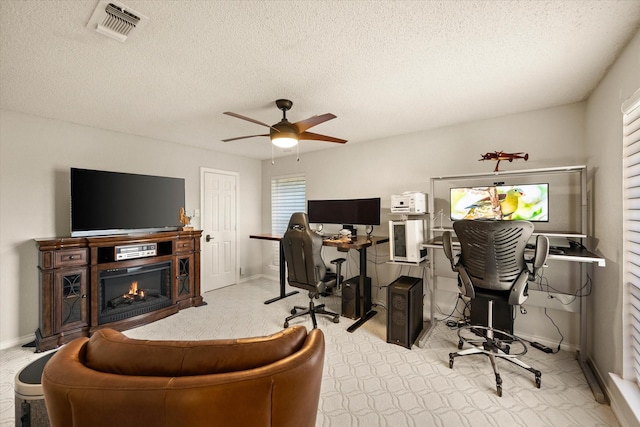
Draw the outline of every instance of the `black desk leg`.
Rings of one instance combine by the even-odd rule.
[[[280,294],[279,296],[268,300],[263,303],[265,304],[269,304],[295,294],[299,293],[299,291],[292,291],[287,294],[285,289],[286,283],[285,262],[282,242],[280,240],[279,247],[279,262]]]
[[[360,256],[360,268],[359,287],[363,293],[363,297],[364,313],[360,319],[358,320],[347,329],[348,332],[353,332],[377,314],[377,311],[372,310],[372,290],[370,286],[366,286],[367,268],[367,264],[366,247],[359,250]]]

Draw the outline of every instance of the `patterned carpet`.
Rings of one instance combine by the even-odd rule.
[[[503,397],[497,397],[491,365],[486,357],[478,356],[457,359],[453,370],[448,367],[448,353],[457,349],[457,333],[440,322],[422,348],[414,347],[410,350],[400,346],[386,343],[386,310],[378,306],[378,315],[352,334],[345,330],[354,322],[344,317],[336,325],[327,317],[319,317],[318,324],[325,334],[327,349],[317,426],[461,426],[619,426],[609,406],[596,402],[573,354],[563,351],[551,355],[531,348],[522,360],[543,372],[541,389],[536,388],[531,374],[506,362],[498,362],[503,378]],[[274,281],[257,279],[204,294],[206,306],[187,309],[165,319],[125,332],[132,338],[159,339],[208,339],[267,335],[279,330],[292,305],[307,305],[308,299],[304,292],[265,306],[264,301],[277,295],[278,287]],[[0,351],[0,426],[14,426],[14,380],[16,373],[31,361],[42,356],[31,349],[17,348]],[[340,301],[338,296],[323,298],[329,309],[339,312]],[[290,325],[301,324],[311,328],[309,316],[292,320]]]

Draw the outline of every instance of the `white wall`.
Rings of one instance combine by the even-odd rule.
[[[590,198],[592,206],[592,219],[589,232],[594,238],[594,244],[598,252],[606,258],[607,267],[595,269],[593,294],[589,301],[589,306],[591,315],[589,321],[589,352],[601,376],[608,378],[606,374],[610,372],[622,375],[622,352],[610,349],[622,349],[622,263],[623,259],[622,198],[622,121],[621,104],[640,87],[640,32],[632,40],[589,98],[586,108],[586,151],[590,168]]]
[[[261,165],[259,161],[176,144],[108,131],[1,110],[0,115],[0,310],[0,344],[2,348],[33,340],[38,324],[39,303],[38,294],[37,250],[33,238],[69,236],[69,167],[77,167],[156,175],[182,177],[186,179],[186,209],[200,208],[200,167],[207,167],[239,173],[240,192],[239,207],[239,254],[238,265],[245,266],[248,275],[260,273],[260,247],[249,242],[248,234],[260,231],[261,199]],[[193,225],[199,226],[197,218]]]
[[[270,177],[302,172],[307,176],[307,199],[367,197],[382,197],[383,224],[389,221],[390,195],[410,190],[428,193],[432,176],[493,171],[495,163],[478,161],[481,153],[498,150],[513,152],[525,151],[529,153],[529,161],[501,162],[500,170],[514,170],[585,164],[584,148],[584,103],[578,103],[536,111],[450,126],[433,130],[391,138],[359,143],[351,143],[332,149],[300,155],[300,161],[296,162],[295,156],[277,159],[274,166],[265,160],[262,167],[263,232],[270,232]],[[524,335],[537,338],[548,344],[557,343],[558,335],[539,307],[529,308],[529,314],[516,318],[516,329]],[[383,245],[368,258],[377,263],[368,269],[375,286],[385,286],[400,274],[420,275],[422,271],[384,264],[388,257],[388,245]],[[552,316],[559,322],[567,344],[575,346],[578,342],[578,316],[554,310]],[[456,297],[455,284],[451,289],[438,295],[438,304],[442,311],[448,314]],[[373,301],[385,302],[384,292],[374,288]],[[350,267],[352,275],[357,274],[357,259],[350,253]],[[384,225],[375,229],[374,234],[389,235]],[[331,249],[325,248],[325,259],[332,259]],[[275,276],[275,272],[265,265],[264,272]],[[569,273],[559,275],[562,282]],[[556,268],[570,268],[564,263]],[[555,210],[552,215],[565,215]]]

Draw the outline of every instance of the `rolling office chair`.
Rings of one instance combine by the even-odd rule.
[[[339,323],[340,315],[326,310],[324,304],[314,305],[314,299],[318,299],[320,295],[325,295],[334,287],[339,287],[342,281],[341,272],[341,265],[346,259],[340,258],[330,261],[336,265],[336,274],[328,272],[321,255],[323,243],[321,236],[310,230],[307,213],[301,212],[292,214],[286,231],[282,239],[283,250],[288,272],[288,282],[291,286],[307,290],[310,299],[308,307],[295,306],[291,311],[291,316],[287,317],[284,323],[286,329],[289,325],[289,321],[297,317],[310,314],[313,324],[313,329],[317,328],[316,314],[332,316],[334,323]]]
[[[502,396],[502,382],[495,358],[501,358],[521,367],[534,374],[536,387],[541,388],[541,372],[529,366],[516,358],[527,353],[527,347],[524,341],[514,335],[493,328],[493,301],[505,302],[512,306],[521,304],[528,298],[528,280],[534,280],[538,269],[542,268],[548,256],[549,244],[547,236],[537,236],[535,254],[532,261],[533,269],[529,269],[524,257],[525,247],[534,230],[533,224],[526,221],[498,221],[462,220],[454,222],[453,227],[461,246],[461,253],[456,263],[453,252],[451,231],[443,232],[443,248],[453,270],[458,273],[458,285],[462,294],[471,299],[481,297],[488,300],[488,315],[487,326],[466,326],[458,330],[458,352],[449,354],[449,366],[453,369],[454,357],[483,354],[489,357],[495,374],[497,391],[498,396]],[[472,348],[462,350],[464,343],[472,344]]]

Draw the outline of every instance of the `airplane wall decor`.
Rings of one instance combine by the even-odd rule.
[[[488,152],[485,154],[481,155],[481,159],[478,161],[492,160],[497,161],[496,166],[493,172],[498,172],[499,165],[501,160],[507,160],[511,162],[515,159],[524,159],[526,162],[529,158],[528,153],[521,152],[515,153],[507,153],[503,151],[496,151],[492,152]]]

